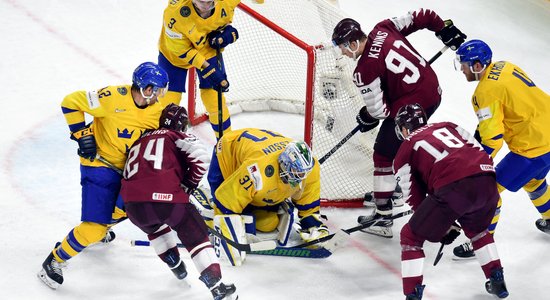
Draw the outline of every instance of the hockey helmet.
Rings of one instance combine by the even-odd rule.
[[[169,80],[167,72],[158,65],[152,62],[146,62],[141,64],[134,70],[132,80],[133,84],[141,89],[143,96],[143,89],[144,89],[152,85],[153,89],[153,95],[162,95],[167,89]]]
[[[350,18],[345,18],[338,23],[335,27],[333,31],[332,38],[332,42],[334,46],[338,46],[342,44],[345,45],[352,41],[359,40],[366,36],[364,32],[361,29],[360,24],[356,21]]]
[[[159,120],[159,128],[165,128],[177,131],[185,132],[189,123],[187,110],[185,108],[172,103],[167,106],[164,109]]]
[[[405,138],[402,133],[401,129],[404,127],[408,130],[409,133],[427,124],[427,118],[426,114],[424,110],[420,105],[416,103],[417,104],[409,104],[404,106],[399,109],[396,115],[395,120],[395,131],[397,136],[401,141]]]
[[[480,40],[471,40],[464,43],[457,49],[456,54],[457,55],[456,59],[458,63],[467,63],[471,68],[476,62],[480,62],[484,66],[490,65],[492,58],[492,52],[489,46],[484,42]]]

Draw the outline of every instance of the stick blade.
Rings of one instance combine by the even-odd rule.
[[[342,230],[338,230],[331,239],[326,242],[323,246],[323,247],[331,252],[332,252],[344,244],[348,239],[350,235],[344,231]]]
[[[259,251],[272,250],[276,248],[278,246],[276,241],[272,240],[266,240],[268,241],[264,241],[252,243],[250,245],[250,250],[253,251]]]

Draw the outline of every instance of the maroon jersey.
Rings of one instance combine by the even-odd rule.
[[[195,188],[205,173],[209,163],[210,159],[205,147],[196,137],[191,134],[164,129],[159,129],[144,134],[130,149],[127,161],[124,170],[121,190],[120,194],[125,203],[134,202],[189,203],[188,194],[182,189],[181,184],[186,188]]]
[[[403,191],[403,197],[413,208],[417,207],[427,194],[431,194],[436,190],[448,184],[466,177],[481,173],[489,172],[494,173],[493,161],[478,142],[466,131],[457,125],[450,122],[429,124],[414,131],[403,142],[394,160],[393,171]]]
[[[441,30],[444,26],[442,19],[434,12],[430,10],[420,9],[399,18],[388,19],[378,23],[368,35],[367,43],[354,72],[354,82],[359,89],[366,104],[369,114],[375,118],[382,119],[389,117],[393,118],[402,105],[418,103],[425,108],[438,107],[441,97],[441,92],[436,74],[425,59],[416,51],[406,38],[406,36],[418,30],[426,28],[432,31]]]

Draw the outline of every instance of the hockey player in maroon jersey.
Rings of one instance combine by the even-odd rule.
[[[372,216],[363,216],[358,219],[360,223],[384,216],[389,217],[392,213],[391,197],[397,185],[391,170],[392,162],[401,143],[394,134],[394,117],[400,107],[407,104],[420,103],[426,110],[429,118],[439,105],[441,98],[441,91],[436,74],[425,59],[413,47],[406,37],[410,34],[421,29],[428,29],[435,32],[436,36],[454,51],[463,43],[466,36],[454,26],[451,20],[444,21],[434,12],[428,9],[418,9],[398,18],[387,19],[378,23],[368,35],[363,32],[358,22],[348,18],[339,22],[333,30],[333,44],[339,47],[344,55],[358,60],[354,75],[354,81],[361,93],[365,103],[356,118],[362,132],[366,132],[378,126],[379,122],[383,119],[374,147],[374,171],[373,186],[376,209]],[[369,233],[389,238],[393,236],[391,220],[383,220],[364,231]]]
[[[449,122],[427,124],[427,115],[419,104],[410,104],[400,108],[395,117],[395,133],[403,142],[395,158],[393,167],[395,177],[403,192],[403,197],[415,212],[409,221],[401,230],[401,248],[403,290],[407,300],[421,299],[423,290],[423,264],[424,258],[423,243],[426,241],[450,244],[456,239],[462,229],[467,237],[471,239],[476,256],[487,279],[486,290],[500,298],[506,298],[508,294],[503,275],[503,270],[492,234],[487,230],[495,211],[499,196],[496,186],[496,179],[492,160],[473,136],[457,125]]]
[[[181,259],[177,247],[177,241],[171,231],[173,229],[190,254],[193,261],[200,274],[199,279],[205,283],[216,300],[225,299],[238,299],[234,284],[224,284],[221,280],[222,276],[220,266],[208,237],[208,230],[202,218],[189,199],[189,193],[196,187],[205,173],[210,161],[210,156],[203,145],[192,135],[185,132],[188,122],[187,111],[182,107],[170,103],[163,111],[159,121],[159,129],[147,132],[131,147],[124,170],[120,196],[124,202],[128,217],[132,222],[146,233],[157,254],[168,266],[179,280],[187,276],[185,264]]]

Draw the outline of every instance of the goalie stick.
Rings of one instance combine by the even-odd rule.
[[[248,254],[259,255],[279,256],[286,257],[311,258],[326,258],[330,256],[332,252],[324,248],[311,249],[307,248],[287,247],[278,247],[268,250],[252,251]],[[130,242],[131,246],[150,246],[150,242],[143,240],[131,240]],[[177,245],[180,248],[184,248],[185,246],[179,242]]]

